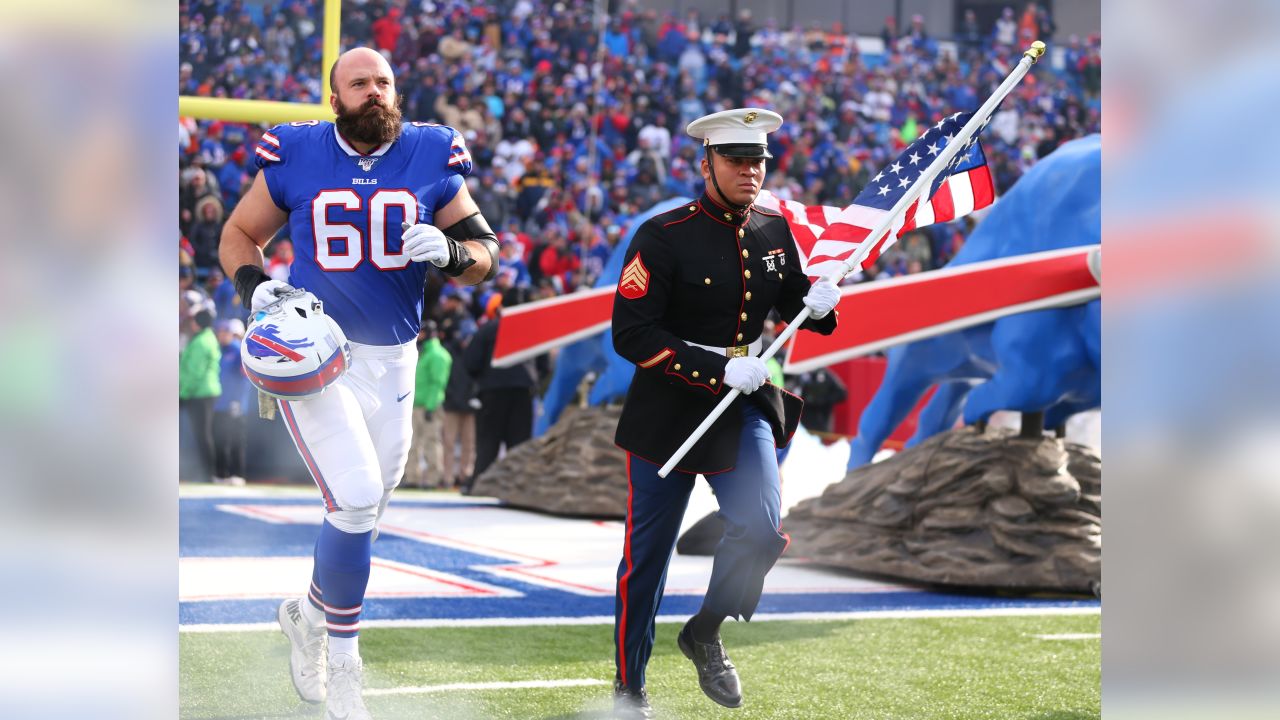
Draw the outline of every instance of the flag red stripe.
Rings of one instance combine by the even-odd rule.
[[[974,199],[974,206],[975,210],[988,206],[994,201],[994,186],[988,165],[983,165],[973,169],[969,173]]]
[[[953,200],[951,195],[950,178],[944,181],[931,200],[935,218],[935,223],[944,223],[955,219],[955,210]]]
[[[902,228],[898,233],[898,237],[915,228],[916,215],[916,211],[921,200],[918,196],[908,207],[904,214],[904,222]]]

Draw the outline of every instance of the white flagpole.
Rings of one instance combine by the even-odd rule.
[[[935,178],[983,125],[1001,102],[1021,80],[1045,51],[1045,44],[1037,39],[1024,53],[1018,64],[995,91],[973,115],[955,138],[947,145],[885,216],[853,255],[844,262],[839,272],[824,279],[837,283],[860,264],[910,206],[932,183]],[[659,470],[658,475],[665,478],[742,391],[735,388],[725,395],[713,410]],[[810,309],[805,307],[760,357],[765,361],[775,355],[798,330],[800,326],[810,315]]]

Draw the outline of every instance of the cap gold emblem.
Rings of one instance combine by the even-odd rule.
[[[748,125],[752,123],[757,119],[758,115],[756,112],[753,111],[746,114],[744,118],[744,123]]]

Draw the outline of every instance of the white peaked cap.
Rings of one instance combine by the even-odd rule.
[[[691,137],[701,140],[704,146],[744,145],[767,146],[767,135],[780,127],[783,122],[783,117],[774,111],[758,108],[738,108],[710,114],[694,120],[687,126],[686,131]]]

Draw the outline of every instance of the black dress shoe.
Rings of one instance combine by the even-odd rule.
[[[694,639],[690,621],[684,627],[678,636],[677,643],[684,655],[692,661],[697,671],[700,687],[707,696],[715,702],[725,707],[736,708],[742,706],[742,700],[740,683],[735,667],[729,659],[722,642],[718,636],[713,643],[702,643]]]
[[[621,684],[615,680],[614,689],[614,711],[612,717],[618,720],[649,720],[655,717],[654,712],[648,700],[647,693],[644,688],[634,689]]]

